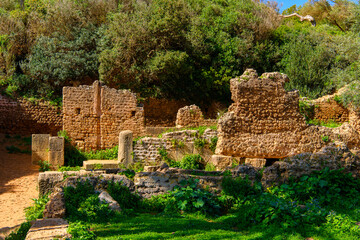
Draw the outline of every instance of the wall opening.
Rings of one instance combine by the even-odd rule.
[[[266,158],[265,168],[266,167],[268,167],[272,165],[277,161],[279,161],[279,159],[277,158]]]

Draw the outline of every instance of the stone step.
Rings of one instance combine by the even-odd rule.
[[[88,160],[83,162],[83,168],[86,170],[103,169],[115,169],[119,168],[119,165],[118,160]]]
[[[68,223],[66,220],[59,218],[52,218],[50,219],[44,219],[36,220],[36,221],[29,230],[28,232],[25,240],[41,240],[62,239],[66,239],[72,237],[69,235],[67,231],[68,227]]]

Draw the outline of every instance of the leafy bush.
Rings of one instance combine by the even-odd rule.
[[[315,106],[306,101],[301,101],[300,99],[299,103],[299,107],[300,113],[304,116],[306,121],[308,121],[314,118],[315,110]]]
[[[192,154],[184,156],[180,163],[179,167],[183,169],[200,169],[202,165],[203,160],[201,156],[198,154]]]
[[[140,203],[140,199],[142,199],[138,195],[131,193],[128,187],[124,186],[119,183],[109,182],[108,184],[107,191],[119,204],[122,210],[129,209],[133,209],[137,210],[138,207],[139,209]]]
[[[92,240],[96,239],[96,235],[92,232],[91,233],[89,225],[83,222],[77,221],[75,222],[71,222],[70,221],[68,230],[69,234],[71,234],[73,239],[77,239]]]
[[[81,166],[83,165],[83,161],[87,159],[86,158],[83,153],[71,144],[71,140],[66,131],[59,131],[58,134],[59,137],[64,137],[65,142],[64,149],[64,156],[65,166],[75,167],[77,166]]]
[[[212,137],[209,145],[210,150],[214,153],[215,153],[216,148],[218,140],[218,137],[216,136],[214,137]]]
[[[50,171],[51,169],[51,164],[49,162],[45,161],[39,161],[38,164],[40,166],[39,171],[40,172]]]
[[[62,166],[58,168],[58,171],[62,172],[67,171],[78,171],[80,170],[80,166],[73,167],[67,166]]]
[[[100,202],[98,196],[94,194],[95,195],[91,195],[81,202],[80,203],[76,213],[78,216],[82,216],[77,220],[80,220],[90,222],[102,222],[107,221],[113,216],[114,212],[113,212],[109,209],[108,204]]]
[[[109,149],[103,150],[94,151],[86,152],[82,152],[86,159],[102,159],[100,160],[106,159],[110,160],[117,159],[118,155],[118,146],[116,146],[114,147]]]
[[[22,223],[19,229],[15,232],[15,231],[11,233],[4,239],[7,240],[21,240],[25,239],[28,232],[31,226],[31,222],[25,222],[23,223]]]
[[[45,208],[46,203],[50,200],[49,199],[48,195],[45,195],[37,199],[33,199],[34,202],[33,205],[25,209],[25,213],[26,219],[27,221],[31,221],[42,218],[43,215],[42,215]]]
[[[206,139],[200,138],[196,138],[194,141],[194,145],[196,149],[201,150],[204,148],[207,143]]]
[[[238,201],[242,203],[249,199],[252,199],[258,196],[262,193],[262,189],[260,184],[258,183],[252,185],[248,178],[249,177],[244,178],[244,179],[240,177],[234,178],[230,177],[232,176],[228,176],[223,178],[221,186],[222,186],[222,190],[224,195],[227,195],[232,197]]]
[[[257,4],[250,0],[239,1],[231,0],[226,3],[203,0],[195,2],[190,0],[182,1],[155,0],[148,4],[133,2],[129,12],[127,6],[117,13],[111,15],[111,19],[106,35],[111,41],[110,48],[103,51],[100,56],[100,78],[109,85],[118,87],[127,86],[145,96],[158,96],[174,98],[185,98],[200,102],[200,99],[212,99],[229,100],[229,79],[239,75],[248,66],[263,68],[274,66],[268,58],[261,56],[266,54],[273,55],[273,44],[264,41],[278,25],[277,15],[263,4]]]
[[[274,187],[270,189],[271,193],[275,194],[291,201],[298,201],[302,203],[311,202],[316,198],[320,205],[325,206],[335,204],[343,205],[353,201],[359,201],[360,191],[359,184],[359,180],[351,176],[351,174],[346,174],[341,170],[330,170],[327,168],[315,172],[309,176],[303,176],[298,180],[292,179],[288,184],[284,184],[279,187]],[[349,199],[344,202],[344,198]]]
[[[175,186],[174,190],[170,192],[167,197],[167,201],[165,211],[171,212],[176,211],[174,212],[181,211],[190,213],[195,212],[200,212],[207,215],[219,215],[221,208],[217,199],[209,192],[198,187],[197,185],[199,181],[198,179],[191,179],[187,180],[180,181],[180,186]]]

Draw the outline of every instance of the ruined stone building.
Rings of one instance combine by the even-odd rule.
[[[216,151],[218,155],[249,158],[262,158],[269,159],[274,158],[278,159],[304,152],[312,152],[319,151],[321,148],[334,141],[341,141],[347,144],[348,148],[357,148],[359,145],[359,133],[351,126],[346,122],[340,127],[334,129],[306,124],[304,117],[299,113],[299,96],[298,91],[293,91],[287,92],[284,88],[284,84],[289,80],[286,75],[279,73],[265,73],[259,78],[255,70],[247,69],[241,77],[231,80],[231,90],[233,103],[230,107],[228,112],[218,121],[218,136],[219,138]]]
[[[144,134],[144,113],[143,108],[138,106],[136,95],[128,90],[117,90],[103,86],[96,80],[92,86],[66,87],[63,88],[63,128],[79,148],[88,150],[91,149],[103,149],[112,147],[118,144],[118,139],[119,133],[123,130],[129,130],[133,131],[135,137]]]

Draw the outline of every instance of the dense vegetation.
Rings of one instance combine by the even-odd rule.
[[[344,0],[336,0],[332,6],[325,0],[312,1],[299,8],[294,6],[286,10],[284,14],[295,12],[305,15],[309,14],[316,18],[317,24],[316,28],[307,22],[301,22],[296,18],[281,20],[274,4],[272,6],[250,0],[151,0],[147,1],[111,0],[4,0],[0,1],[0,86],[3,93],[60,101],[62,85],[88,84],[98,78],[112,87],[132,89],[143,97],[149,96],[186,99],[199,104],[205,104],[213,100],[228,101],[230,96],[229,87],[229,78],[241,75],[245,68],[252,67],[260,73],[267,71],[280,71],[288,74],[291,80],[287,88],[300,90],[301,95],[313,98],[332,92],[346,84],[350,84],[350,90],[342,96],[345,104],[360,102],[352,93],[358,89],[360,38],[360,8],[359,4]]]
[[[126,187],[113,183],[109,184],[107,190],[112,197],[117,200],[122,209],[122,213],[114,212],[108,208],[107,204],[100,202],[97,197],[98,194],[89,182],[79,183],[76,188],[72,187],[65,188],[64,196],[66,200],[66,217],[70,222],[69,232],[73,235],[74,239],[151,239],[280,239],[356,239],[360,237],[359,217],[360,187],[359,180],[339,170],[325,169],[299,179],[292,179],[288,183],[264,189],[260,182],[251,183],[248,179],[225,177],[222,183],[223,190],[220,195],[215,195],[206,189],[199,188],[197,180],[191,179],[182,182],[172,191],[166,194],[155,196],[150,199],[143,199],[129,191]],[[46,196],[35,201],[33,207],[28,208],[26,216],[29,221],[40,217],[48,198]],[[24,223],[18,234],[13,234],[7,239],[22,239],[30,224]]]

